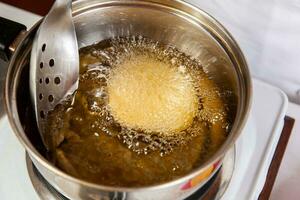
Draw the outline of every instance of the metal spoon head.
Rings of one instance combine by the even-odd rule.
[[[46,121],[49,111],[53,110],[66,96],[74,93],[78,86],[79,72],[79,57],[77,41],[74,24],[72,19],[71,0],[57,0],[41,24],[37,33],[34,39],[31,53],[30,66],[30,89],[31,97],[35,111],[39,132],[47,149],[49,145],[45,137],[45,129]]]

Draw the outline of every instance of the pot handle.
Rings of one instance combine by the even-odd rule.
[[[22,37],[26,32],[26,26],[22,24],[13,21],[0,17],[0,59],[2,59],[6,61],[8,61]]]

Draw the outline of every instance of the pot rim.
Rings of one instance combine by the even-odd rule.
[[[76,178],[64,172],[55,166],[38,152],[26,136],[19,119],[16,99],[16,92],[19,81],[19,79],[21,68],[15,69],[15,63],[19,58],[20,53],[24,53],[22,47],[31,34],[37,30],[41,20],[34,25],[26,34],[24,38],[17,48],[10,61],[4,86],[5,90],[4,94],[5,98],[5,102],[4,102],[9,122],[12,128],[14,133],[25,149],[29,153],[30,157],[34,159],[44,167],[48,169],[52,173],[62,177],[71,182],[73,182],[81,186],[85,186],[96,189],[108,191],[113,191],[128,192],[142,190],[154,190],[166,188],[185,182],[199,174],[219,160],[222,160],[225,152],[233,146],[236,140],[240,135],[248,117],[252,100],[252,83],[247,63],[240,48],[230,33],[215,19],[210,15],[201,9],[182,0],[172,0],[180,5],[192,10],[196,13],[203,15],[215,26],[221,30],[228,41],[224,41],[225,43],[229,42],[229,44],[235,53],[230,59],[233,60],[243,67],[242,80],[238,76],[238,81],[242,81],[244,84],[245,95],[243,105],[239,105],[234,123],[229,135],[226,140],[222,145],[207,161],[184,176],[178,178],[164,183],[154,185],[139,187],[115,187],[98,184],[93,183]],[[139,1],[137,0],[133,0],[129,1],[122,1],[122,4],[131,3],[147,3],[165,5],[158,1],[148,0]],[[119,1],[112,0],[105,3],[113,3],[115,2],[120,3]],[[193,17],[197,19],[197,17],[190,13],[185,13]],[[76,3],[81,1],[75,1],[74,3],[76,7]],[[75,11],[75,13],[80,11]],[[22,59],[24,60],[24,55]]]

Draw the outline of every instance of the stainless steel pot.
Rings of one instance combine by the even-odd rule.
[[[73,3],[73,11],[79,47],[89,45],[101,40],[116,36],[141,35],[166,44],[170,44],[193,57],[201,59],[205,70],[222,88],[235,91],[237,103],[234,108],[235,118],[231,131],[226,141],[214,155],[202,165],[185,176],[169,182],[148,187],[133,188],[109,187],[90,183],[74,178],[55,167],[37,150],[34,137],[27,128],[25,121],[36,119],[25,117],[26,110],[30,109],[25,102],[29,102],[28,77],[28,66],[33,36],[37,30],[39,23],[27,32],[15,51],[10,61],[5,84],[5,102],[9,121],[16,135],[25,148],[37,169],[51,185],[65,196],[71,199],[98,199],[157,200],[161,199],[166,200],[182,199],[188,196],[201,187],[220,167],[224,154],[232,147],[243,128],[249,110],[251,99],[251,80],[246,61],[240,49],[232,37],[223,26],[205,12],[180,0],[78,0]]]

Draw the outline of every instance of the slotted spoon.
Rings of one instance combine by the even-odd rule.
[[[30,89],[31,97],[35,111],[38,128],[45,146],[48,149],[49,145],[45,138],[45,129],[47,114],[68,95],[72,94],[78,88],[79,70],[79,57],[77,41],[74,24],[72,18],[72,12],[71,8],[72,4],[72,0],[56,0],[50,11],[44,19],[39,28],[34,39],[31,55],[30,64]]]

